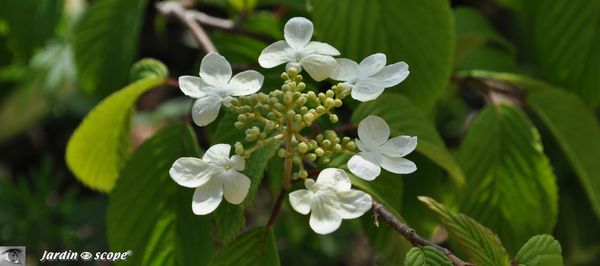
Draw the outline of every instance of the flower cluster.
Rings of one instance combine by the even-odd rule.
[[[285,40],[275,42],[263,50],[258,61],[262,67],[271,68],[285,63],[286,71],[280,76],[284,80],[282,88],[260,93],[264,78],[260,73],[251,70],[239,73],[232,77],[232,68],[225,58],[216,53],[209,53],[202,59],[199,77],[183,76],[178,79],[183,94],[196,99],[192,109],[193,120],[199,126],[204,126],[216,120],[222,105],[238,116],[233,126],[245,132],[245,139],[234,144],[234,155],[230,157],[231,148],[230,144],[217,144],[209,148],[201,159],[187,157],[176,160],[169,172],[173,180],[180,185],[196,189],[192,200],[192,209],[195,214],[204,215],[213,212],[224,198],[232,204],[241,204],[248,193],[251,181],[243,173],[245,162],[256,151],[269,145],[276,145],[281,147],[277,153],[284,161],[283,190],[289,190],[292,180],[303,179],[306,188],[290,192],[289,198],[292,208],[303,215],[311,213],[309,225],[318,234],[328,234],[339,228],[342,220],[357,218],[370,209],[373,201],[367,193],[354,189],[345,170],[334,168],[327,168],[319,172],[316,181],[311,178],[307,166],[314,170],[320,165],[326,165],[337,154],[348,153],[353,155],[347,163],[348,171],[365,180],[374,180],[381,172],[381,168],[393,173],[406,174],[416,171],[416,165],[403,157],[416,149],[417,137],[401,136],[390,138],[390,128],[381,117],[369,116],[360,122],[358,128],[358,139],[353,140],[330,129],[321,131],[317,125],[319,119],[326,118],[331,123],[336,123],[340,120],[334,109],[341,107],[347,95],[359,101],[369,101],[377,98],[387,88],[397,85],[409,75],[408,66],[404,61],[386,66],[386,56],[379,53],[367,57],[359,63],[343,58],[333,58],[341,53],[329,44],[312,41],[313,24],[305,18],[295,17],[286,22],[284,32]],[[340,82],[323,92],[309,89],[300,73],[304,69],[315,82],[329,78]]]

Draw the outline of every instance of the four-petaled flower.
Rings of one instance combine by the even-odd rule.
[[[232,78],[232,70],[230,65],[224,57],[216,53],[208,53],[201,61],[199,77],[191,76],[183,76],[179,77],[179,85],[184,94],[197,99],[193,104],[192,115],[194,122],[199,126],[204,126],[215,120],[219,112],[221,104],[229,107],[231,96],[240,96],[249,95],[257,92],[262,86],[264,79],[263,75],[254,70],[250,70],[239,73]]]
[[[413,151],[417,145],[417,138],[408,136],[400,136],[389,139],[390,133],[390,129],[387,123],[381,118],[377,116],[368,116],[359,123],[358,130],[358,135],[359,139],[356,139],[356,144],[360,152],[352,157],[347,164],[349,170],[357,176],[365,180],[374,180],[380,173],[382,167],[390,172],[400,174],[407,174],[416,171],[416,165],[411,161],[402,157]]]
[[[359,217],[371,208],[372,204],[372,200],[371,196],[364,192],[357,190],[352,190],[350,180],[344,171],[340,169],[328,168],[321,171],[316,182],[312,179],[307,179],[305,182],[306,189],[297,190],[289,194],[290,203],[294,210],[305,215],[311,212],[309,223],[311,228],[318,234],[328,234],[338,229],[343,219],[353,219]]]
[[[173,164],[169,172],[170,175],[176,183],[185,187],[196,188],[193,196],[192,207],[193,212],[198,215],[204,215],[210,213],[216,209],[224,196],[227,201],[233,204],[240,204],[245,198],[247,194],[251,183],[249,178],[238,172],[245,168],[245,160],[241,157],[237,155],[229,156],[231,148],[229,144],[216,144],[208,149],[201,159],[190,157],[185,157],[177,159]]]
[[[351,90],[351,97],[362,102],[373,100],[383,93],[384,89],[398,84],[404,80],[409,74],[408,65],[404,62],[400,62],[386,66],[386,55],[378,53],[367,57],[358,64],[352,60],[343,58],[337,59],[338,66],[331,76],[333,80],[344,81],[343,85],[347,90]]]
[[[294,17],[287,22],[284,29],[284,33],[285,41],[278,41],[270,45],[263,50],[258,60],[261,67],[270,68],[286,63],[286,70],[292,67],[297,68],[299,72],[304,68],[312,78],[317,81],[323,80],[329,77],[335,69],[337,63],[333,56],[340,55],[339,51],[330,45],[322,42],[310,41],[314,30],[312,22],[305,18],[301,17]]]

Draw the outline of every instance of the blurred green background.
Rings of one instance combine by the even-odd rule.
[[[265,70],[258,67],[257,58],[266,45],[283,38],[283,25],[291,16],[309,17],[315,24],[315,39],[330,43],[342,52],[342,56],[358,61],[375,52],[387,53],[388,64],[406,60],[412,73],[404,83],[386,91],[387,95],[401,94],[422,118],[429,121],[442,139],[438,145],[459,163],[456,167],[443,159],[435,160],[436,151],[412,157],[420,167],[414,177],[405,179],[399,190],[403,218],[425,236],[436,236],[434,229],[437,222],[416,199],[416,195],[433,195],[495,230],[503,225],[479,212],[448,180],[464,174],[467,181],[466,191],[479,193],[486,188],[473,177],[484,172],[485,160],[500,160],[506,175],[524,177],[544,175],[556,181],[558,190],[550,201],[557,200],[559,207],[541,221],[561,243],[566,265],[600,265],[600,259],[600,69],[600,0],[514,0],[450,1],[388,0],[326,1],[312,0],[188,0],[178,3],[209,16],[225,19],[234,26],[230,28],[205,23],[204,28],[217,48],[232,64],[235,72],[247,69],[257,69],[266,76],[265,87],[278,87],[281,68]],[[159,13],[153,0],[3,0],[0,4],[0,245],[26,245],[32,261],[45,250],[109,251],[106,229],[108,195],[88,188],[76,180],[65,163],[65,149],[70,136],[88,112],[105,97],[127,85],[131,66],[141,58],[152,57],[162,61],[168,67],[170,81],[143,94],[137,101],[129,135],[133,150],[161,128],[178,121],[189,121],[188,113],[191,100],[184,97],[173,82],[178,76],[196,74],[204,53],[182,23]],[[331,235],[319,236],[308,230],[307,218],[293,213],[287,205],[275,229],[282,265],[368,265],[376,262],[393,264],[393,243],[369,234],[369,216],[357,221],[345,221],[341,229]],[[532,143],[541,140],[544,149],[521,162],[542,165],[539,174],[534,166],[514,171],[512,163],[477,154],[477,148],[492,143],[488,153],[501,155],[503,147],[519,146],[528,133]],[[525,116],[502,124],[508,127],[497,131],[491,118],[484,122],[480,110],[507,101]],[[273,192],[266,190],[258,194],[253,212],[246,212],[246,225],[263,224],[270,211]],[[205,129],[194,127],[202,148],[208,147],[217,129],[214,125]],[[278,169],[270,169],[265,184],[276,193]],[[358,102],[350,102],[341,117],[347,124]],[[501,208],[517,208],[521,193],[514,200],[494,203]],[[500,229],[498,233],[513,254],[516,243],[505,240]],[[520,182],[508,179],[505,186]]]

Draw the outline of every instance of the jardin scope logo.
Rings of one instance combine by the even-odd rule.
[[[50,251],[44,251],[40,259],[40,262],[65,261],[77,261],[80,259],[83,261],[113,261],[111,262],[120,261],[125,261],[134,253],[130,250],[123,252],[96,252],[94,253],[86,251],[81,252],[77,252],[70,250],[65,251],[58,251],[54,252]],[[0,264],[1,266],[4,264]]]
[[[11,265],[11,266],[18,265],[25,265],[26,259],[25,261],[26,255],[26,248],[23,246],[0,246],[0,266]]]

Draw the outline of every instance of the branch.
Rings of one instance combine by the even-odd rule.
[[[391,227],[406,239],[414,246],[418,247],[431,246],[437,249],[445,255],[454,265],[459,266],[474,266],[474,264],[468,263],[463,261],[447,249],[436,244],[416,234],[415,230],[402,223],[397,220],[395,216],[386,209],[379,203],[373,200],[373,210],[376,216],[381,218],[387,222]]]
[[[185,9],[180,3],[173,1],[169,1],[165,2],[159,2],[155,5],[157,9],[161,14],[177,18],[179,20],[191,31],[194,38],[203,49],[206,53],[212,52],[216,52],[217,50],[207,34],[200,24],[195,22],[194,15],[190,11]]]

